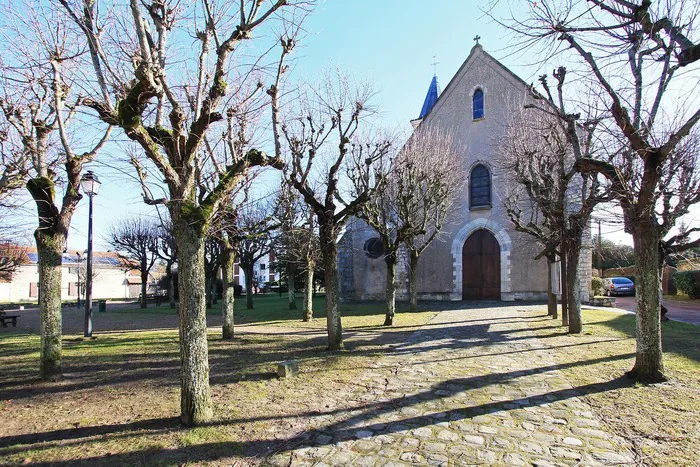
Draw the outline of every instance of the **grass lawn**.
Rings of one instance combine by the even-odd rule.
[[[363,389],[354,384],[356,375],[370,366],[390,346],[403,342],[417,326],[426,323],[436,312],[398,313],[395,328],[382,328],[383,312],[380,304],[341,305],[348,352],[326,352],[325,319],[318,319],[310,324],[300,323],[301,310],[287,311],[286,297],[258,297],[255,310],[241,310],[243,300],[237,300],[237,322],[244,323],[234,341],[221,341],[217,306],[210,310],[209,344],[214,420],[210,426],[189,429],[179,426],[179,375],[178,330],[171,329],[119,332],[119,325],[137,321],[145,329],[150,316],[160,329],[175,312],[166,306],[144,310],[116,307],[99,317],[103,326],[109,325],[114,329],[99,334],[95,340],[85,340],[76,334],[64,337],[64,380],[52,383],[37,380],[39,336],[29,333],[0,333],[0,464],[49,463],[68,465],[183,465],[214,462],[223,465],[246,465],[249,459],[284,449],[284,439],[324,423],[327,413],[343,413],[357,406]],[[274,375],[277,362],[292,358],[300,360],[300,376],[282,381]],[[323,317],[322,298],[318,299],[316,317]],[[81,319],[80,313],[64,313],[64,319]]]
[[[679,293],[675,295],[664,295],[664,299],[673,301],[677,301],[695,303],[700,303],[700,299],[692,299],[687,295],[680,293]]]
[[[556,347],[555,354],[558,363],[564,366],[562,370],[575,386],[610,384],[611,388],[601,391],[591,391],[583,397],[616,432],[631,441],[642,458],[650,465],[698,465],[700,440],[700,326],[671,321],[663,323],[663,340],[665,372],[671,380],[667,383],[646,386],[629,384],[619,378],[634,364],[635,340],[635,315],[583,309],[584,335],[574,336],[552,332],[552,328],[543,328],[536,330],[547,344]],[[593,364],[565,366],[581,359],[582,354]]]
[[[249,324],[271,326],[287,326],[322,329],[326,329],[325,310],[325,298],[322,294],[314,297],[314,320],[306,323],[301,322],[302,312],[302,295],[297,293],[296,310],[289,310],[286,293],[281,296],[273,294],[254,296],[254,309],[247,310],[245,296],[235,298],[235,324]],[[343,318],[343,325],[344,329],[374,327],[381,326],[384,321],[385,306],[382,302],[360,303],[339,303],[339,309]],[[397,314],[396,323],[401,326],[409,326],[426,323],[426,316],[431,317],[435,314],[429,311],[427,316],[424,312],[412,313],[408,312],[408,303],[397,303]],[[151,305],[145,312],[150,313],[176,316],[176,310],[171,309],[167,303],[157,307]],[[122,313],[143,314],[144,310],[135,305],[125,308],[115,308],[109,313]],[[210,316],[221,316],[220,302],[211,307],[206,313]]]

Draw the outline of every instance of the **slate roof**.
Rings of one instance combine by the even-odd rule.
[[[437,101],[440,93],[440,89],[438,83],[436,74],[432,79],[425,99],[419,116],[418,118],[421,119],[429,113]]]

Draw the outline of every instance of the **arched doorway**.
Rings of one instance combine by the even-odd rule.
[[[480,229],[473,232],[464,243],[462,251],[462,299],[467,300],[494,299],[498,301],[501,297],[500,245],[492,233],[484,229]]]

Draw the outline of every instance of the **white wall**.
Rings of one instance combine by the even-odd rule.
[[[124,270],[112,267],[95,267],[93,282],[93,299],[105,298],[120,299],[129,298],[129,291]],[[39,283],[38,266],[34,264],[21,266],[13,275],[12,281],[8,283],[0,283],[0,302],[36,301],[36,297],[30,297],[31,283]],[[61,295],[63,300],[77,300],[77,293],[68,294],[74,290],[69,290],[69,284],[78,282],[78,275],[74,272],[74,265],[64,265],[62,271]],[[81,293],[84,297],[83,285],[81,283]]]

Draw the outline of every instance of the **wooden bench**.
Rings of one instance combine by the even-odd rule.
[[[6,312],[0,312],[0,321],[2,325],[2,327],[8,327],[8,322],[10,322],[14,328],[17,324],[17,319],[20,315],[7,315]]]
[[[167,300],[169,298],[168,297],[161,294],[147,294],[146,297],[146,301],[149,302],[155,302],[156,306],[160,306],[162,302]],[[139,295],[139,303],[141,300],[141,295]]]

